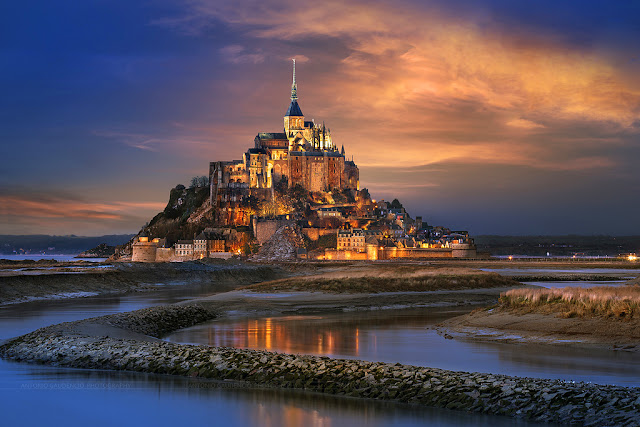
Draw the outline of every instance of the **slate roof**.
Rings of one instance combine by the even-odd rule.
[[[284,117],[289,116],[303,116],[303,114],[296,100],[292,100],[290,105]]]
[[[282,140],[286,140],[287,138],[285,133],[275,133],[265,132],[261,132],[257,135],[259,139],[269,139]]]

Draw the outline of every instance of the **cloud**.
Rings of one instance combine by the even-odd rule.
[[[472,21],[453,17],[433,7],[422,9],[413,4],[373,2],[344,2],[333,0],[319,4],[293,1],[277,2],[235,2],[202,0],[191,2],[191,13],[207,16],[242,28],[256,38],[292,41],[308,40],[315,37],[342,38],[352,52],[342,60],[340,72],[358,83],[373,105],[384,107],[424,96],[479,100],[493,108],[517,108],[526,111],[540,111],[593,120],[609,120],[628,127],[639,116],[640,94],[637,86],[629,86],[613,66],[597,56],[586,51],[578,51],[531,36],[525,40],[483,27]]]
[[[220,49],[220,53],[225,60],[235,64],[250,63],[254,64],[258,64],[263,63],[266,57],[264,53],[257,51],[253,53],[248,53],[243,46],[237,45],[230,45],[224,47]]]
[[[190,146],[202,146],[208,144],[208,142],[191,136],[172,136],[162,137],[153,133],[138,133],[122,131],[98,130],[91,132],[97,136],[114,139],[126,145],[140,150],[154,152],[171,149],[177,150],[183,152],[188,151]],[[174,127],[185,127],[185,124],[175,124]]]
[[[637,134],[640,117],[640,79],[620,69],[599,51],[566,44],[564,39],[548,33],[541,37],[533,29],[510,28],[490,17],[450,13],[436,3],[424,4],[328,0],[324,3],[300,2],[193,0],[188,2],[186,15],[223,23],[239,33],[244,42],[224,47],[221,51],[235,65],[261,62],[252,75],[226,81],[238,101],[226,102],[226,108],[237,104],[238,113],[253,117],[271,110],[286,96],[287,88],[264,83],[247,86],[247,80],[274,76],[273,66],[265,58],[288,59],[296,55],[300,63],[298,78],[300,103],[308,118],[325,119],[336,140],[364,167],[374,167],[392,163],[408,167],[445,162],[528,165],[543,169],[572,170],[612,168],[619,160],[606,151],[614,144],[627,145],[630,134]],[[601,138],[599,151],[582,154],[580,150],[600,134],[606,134],[609,142]],[[247,132],[247,122],[212,124],[211,128],[236,126],[235,139]],[[274,129],[256,129],[252,131],[278,131],[279,114],[273,116]],[[562,145],[567,138],[574,138],[572,147]],[[251,144],[247,137],[248,145],[238,143],[239,151]],[[301,55],[313,61],[305,65]],[[589,136],[585,129],[596,129]]]
[[[519,118],[517,119],[513,119],[506,122],[507,126],[508,126],[525,129],[529,129],[544,128],[545,126],[541,124],[525,119]]]
[[[47,220],[57,218],[70,219],[76,221],[126,221],[142,212],[156,212],[161,210],[166,206],[162,203],[152,202],[111,201],[107,202],[100,202],[86,201],[67,194],[54,194],[34,192],[19,193],[2,190],[0,194],[0,216],[19,218],[23,220]]]

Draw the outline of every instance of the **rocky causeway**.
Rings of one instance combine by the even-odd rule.
[[[206,306],[184,304],[149,308],[127,313],[105,316],[46,327],[6,342],[0,348],[0,356],[18,361],[70,367],[120,370],[196,377],[206,381],[232,381],[254,387],[274,387],[291,388],[360,398],[377,399],[482,413],[502,415],[535,421],[579,425],[640,425],[640,389],[552,380],[512,377],[502,375],[451,371],[406,365],[277,353],[256,350],[175,344],[160,340],[164,334],[215,318],[218,314]]]

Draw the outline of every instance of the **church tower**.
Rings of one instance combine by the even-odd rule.
[[[297,88],[295,66],[295,59],[293,59],[293,81],[291,89],[291,102],[284,118],[284,128],[286,136],[290,140],[289,146],[291,147],[298,131],[304,131],[304,117],[297,101]]]

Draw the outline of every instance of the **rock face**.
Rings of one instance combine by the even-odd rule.
[[[197,305],[157,307],[48,327],[15,339],[0,347],[0,355],[16,360],[73,367],[124,370],[205,378],[217,380],[234,380],[262,386],[294,388],[339,395],[387,400],[482,413],[503,415],[536,421],[582,425],[640,425],[640,389],[550,380],[512,377],[500,375],[459,372],[397,364],[335,359],[323,357],[273,353],[262,351],[182,345],[151,339],[114,338],[117,334],[105,336],[103,331],[92,335],[82,331],[95,324],[131,333],[158,336],[173,329],[184,327],[215,317],[213,313]]]
[[[294,227],[286,225],[279,228],[271,237],[268,241],[263,244],[258,253],[250,258],[255,261],[291,261],[296,259],[298,248],[304,247],[304,243],[302,237]]]

